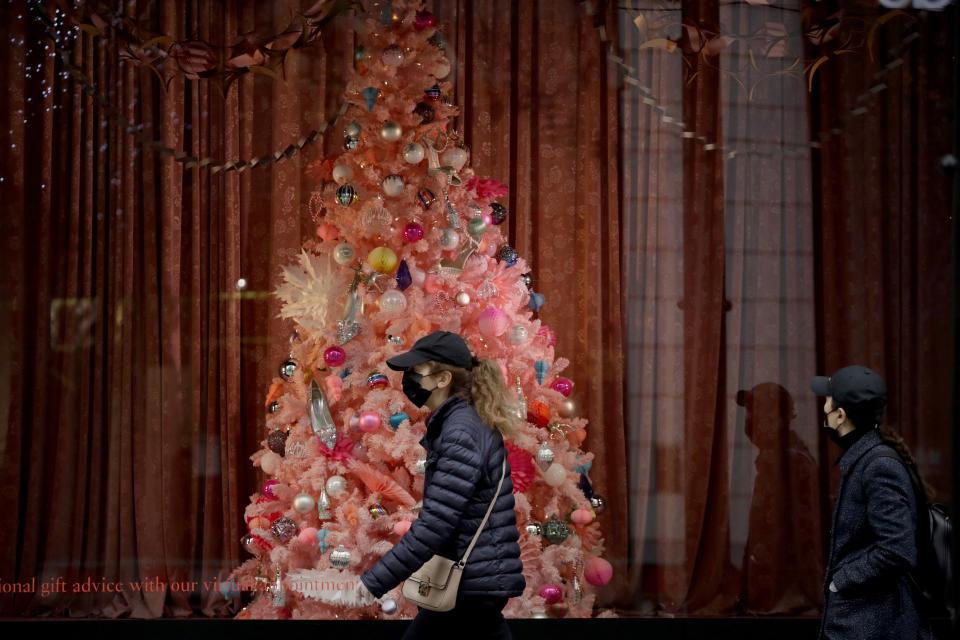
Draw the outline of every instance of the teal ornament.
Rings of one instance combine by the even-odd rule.
[[[371,87],[367,87],[361,92],[365,100],[368,111],[372,111],[374,105],[379,94],[378,89]]]
[[[351,206],[353,204],[357,201],[358,197],[353,186],[349,184],[344,184],[339,187],[336,192],[336,199],[339,204],[345,207]]]
[[[341,379],[344,379],[353,372],[348,368],[345,368],[339,373],[339,377],[341,377]]]
[[[585,474],[589,473],[589,472],[592,467],[592,460],[584,464],[572,467],[572,471],[573,471],[579,474]]]
[[[475,217],[469,221],[468,225],[468,229],[469,233],[475,236],[478,236],[482,234],[486,231],[486,222],[480,217]]]
[[[226,600],[241,596],[241,591],[237,582],[233,580],[229,581],[224,581],[220,582],[220,592]]]
[[[538,383],[542,385],[545,379],[547,372],[549,368],[549,363],[543,360],[539,360],[534,363],[534,367],[536,372]]]
[[[539,293],[531,292],[527,307],[531,309],[536,312],[538,312],[545,302],[545,296]]]
[[[404,412],[399,412],[401,413],[396,413],[390,416],[390,426],[395,430],[397,430],[402,422],[410,419],[408,415]]]
[[[365,48],[363,45],[356,45],[354,49],[354,61],[362,61],[366,55]]]
[[[328,534],[328,530],[322,529],[318,530],[316,535],[321,552],[321,554],[325,553],[325,552],[330,545],[325,540],[326,535]]]
[[[542,532],[542,537],[552,544],[561,544],[569,535],[569,529],[566,523],[555,516],[551,516],[547,521],[543,522],[541,526]]]

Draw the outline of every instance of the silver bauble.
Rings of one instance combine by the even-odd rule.
[[[347,243],[340,243],[334,250],[333,256],[335,261],[339,264],[344,266],[352,262],[355,252],[353,247]]]
[[[402,152],[403,159],[408,163],[413,164],[419,164],[425,158],[425,150],[423,146],[418,143],[413,142],[404,146]]]
[[[527,340],[529,334],[528,330],[524,325],[517,324],[512,327],[508,340],[512,344],[517,345],[524,344]]]
[[[351,557],[350,551],[341,544],[336,547],[330,554],[330,562],[332,567],[341,571],[349,565]]]
[[[554,452],[548,447],[546,442],[544,441],[537,451],[536,460],[543,471],[547,470],[553,462],[555,458]]]
[[[446,250],[454,250],[460,245],[460,235],[455,229],[447,228],[443,230],[440,241],[441,247]]]
[[[416,473],[421,474],[425,474],[426,458],[420,458],[416,460],[415,467]]]
[[[390,598],[384,598],[381,602],[381,608],[384,614],[391,615],[395,613],[398,609],[398,604],[394,599]]]
[[[268,407],[268,413],[276,413],[279,409],[279,402],[277,401],[273,401]]]
[[[315,507],[315,501],[313,497],[306,493],[300,493],[293,499],[292,506],[299,513],[305,514],[309,512]]]
[[[343,476],[335,475],[327,479],[325,487],[329,495],[335,497],[343,492],[347,489],[347,481]]]
[[[342,185],[352,178],[353,174],[352,170],[349,165],[341,164],[334,165],[332,172],[332,176],[335,182]]]
[[[606,504],[605,499],[602,495],[598,494],[594,494],[590,499],[591,506],[595,512],[599,513],[604,510]]]
[[[542,533],[541,525],[538,522],[532,521],[525,524],[525,530],[529,536],[540,536]]]
[[[391,121],[385,121],[382,126],[380,131],[380,135],[383,140],[390,142],[397,141],[402,135],[403,131],[398,123]]]
[[[287,359],[280,365],[279,374],[283,379],[288,381],[292,378],[296,371],[298,366],[296,361],[291,359]]]
[[[254,555],[258,555],[258,551],[261,549],[255,544],[255,538],[250,534],[246,534],[241,539],[241,543],[245,550]]]

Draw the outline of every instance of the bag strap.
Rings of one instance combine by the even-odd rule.
[[[499,496],[505,476],[507,457],[505,451],[503,460],[501,476],[494,496],[489,505],[485,515],[463,556],[457,564],[462,569],[465,565],[469,556],[477,541],[481,532],[485,526],[493,508],[495,502]]]

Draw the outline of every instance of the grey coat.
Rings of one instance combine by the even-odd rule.
[[[820,638],[851,640],[855,639],[890,640],[924,639],[933,638],[929,625],[919,612],[908,573],[917,563],[916,533],[917,513],[917,498],[907,470],[899,459],[888,457],[872,457],[874,448],[883,447],[890,453],[894,450],[884,443],[878,431],[874,429],[857,440],[837,461],[842,475],[833,517],[828,564],[824,586],[825,606],[820,632]],[[832,581],[837,592],[828,590]]]
[[[507,453],[501,434],[486,425],[467,401],[453,397],[444,402],[428,420],[427,434],[419,442],[427,451],[423,502],[418,517],[398,543],[360,578],[374,596],[379,597],[405,580],[435,554],[455,559],[462,557],[492,500],[501,475],[501,466]],[[510,466],[507,462],[504,481],[487,523],[469,557],[461,578],[459,594],[514,597],[522,594],[525,584],[520,557]]]

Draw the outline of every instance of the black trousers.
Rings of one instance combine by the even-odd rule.
[[[458,596],[456,605],[451,611],[437,612],[421,608],[401,640],[512,640],[512,635],[501,611],[508,602],[508,597]]]

